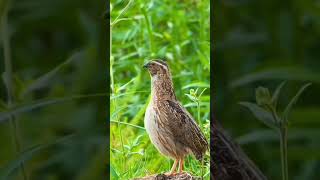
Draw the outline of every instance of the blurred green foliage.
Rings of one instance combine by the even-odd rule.
[[[30,0],[10,1],[0,1],[0,15],[2,21],[7,15],[7,23],[2,23],[0,45],[0,71],[3,76],[0,86],[0,179],[22,179],[20,165],[23,161],[28,178],[34,180],[39,179],[43,180],[68,179],[104,179],[107,175],[106,160],[106,149],[107,144],[105,123],[106,119],[106,109],[107,95],[106,74],[107,68],[106,63],[106,25],[103,15],[106,4],[101,1],[71,0],[40,1]],[[7,90],[5,80],[11,81],[7,77],[9,70],[4,66],[5,56],[4,51],[5,47],[3,42],[9,42],[8,51],[12,58],[5,58],[12,63],[12,85],[13,103],[12,107],[7,107]],[[21,152],[17,152],[14,143],[14,130],[20,138]],[[12,123],[9,122],[8,117],[13,117],[18,125],[17,129],[12,128]],[[4,11],[7,2],[9,6],[8,14]],[[7,26],[7,32],[3,31]]]
[[[261,1],[249,0],[237,1],[233,0],[223,1],[215,1],[214,12],[214,81],[214,107],[215,115],[232,136],[236,138],[249,156],[261,169],[269,179],[281,179],[281,169],[279,143],[277,135],[252,116],[249,111],[239,105],[239,101],[255,101],[254,92],[257,87],[262,86],[275,89],[282,80],[287,80],[287,84],[282,90],[279,100],[279,108],[283,109],[301,86],[308,81],[314,84],[302,95],[293,109],[289,118],[288,145],[289,178],[294,180],[317,179],[319,174],[320,166],[320,145],[319,141],[320,133],[320,108],[319,104],[320,78],[320,53],[319,49],[320,27],[319,21],[320,15],[319,3],[315,1],[300,1],[296,0],[290,1]]]
[[[161,1],[149,1],[137,0],[133,1],[123,0],[111,0],[111,28],[112,46],[110,66],[111,94],[110,100],[111,104],[110,120],[111,162],[110,167],[112,179],[126,179],[170,171],[173,161],[161,155],[151,143],[144,129],[144,114],[150,92],[150,77],[147,71],[141,67],[146,62],[154,58],[166,59],[172,72],[175,89],[178,98],[200,125],[209,139],[210,72],[209,1],[171,1],[167,0]],[[201,164],[192,157],[188,157],[186,161],[186,170],[195,175],[201,175]],[[209,180],[209,151],[204,169],[205,178]],[[205,88],[207,88],[202,95],[198,97]],[[199,110],[196,106],[200,102]],[[199,111],[200,119],[197,119]]]

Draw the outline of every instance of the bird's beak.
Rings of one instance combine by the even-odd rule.
[[[143,68],[147,69],[149,67],[149,63],[147,63],[143,65]]]

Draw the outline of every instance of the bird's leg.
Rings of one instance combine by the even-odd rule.
[[[184,165],[184,158],[181,158],[179,161],[179,173],[183,173]]]
[[[176,159],[175,158],[174,163],[169,173],[165,173],[165,175],[170,176],[175,174],[176,173],[177,163],[178,165],[178,160]]]

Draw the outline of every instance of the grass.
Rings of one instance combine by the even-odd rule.
[[[110,170],[112,179],[127,179],[170,171],[173,161],[161,155],[151,143],[144,129],[143,119],[145,110],[149,101],[150,87],[150,75],[141,67],[145,62],[153,58],[161,58],[167,60],[172,72],[176,93],[179,99],[200,125],[206,136],[209,140],[210,84],[210,65],[209,52],[210,48],[209,35],[209,1],[187,1],[175,2],[166,0],[162,1],[113,1],[111,3],[111,26],[112,34],[110,72],[111,83],[110,110],[110,140],[111,144],[110,159]],[[209,179],[209,151],[205,158],[204,167],[192,156],[186,158],[186,170],[197,176],[203,175],[205,179]]]
[[[12,64],[11,53],[10,40],[10,36],[8,32],[8,21],[9,1],[6,6],[3,14],[0,20],[1,33],[1,37],[3,45],[4,53],[5,74],[4,76],[7,95],[7,106],[10,108],[15,104],[13,88],[12,83],[13,85],[13,77]],[[17,119],[14,115],[10,115],[9,119],[10,121],[11,128],[13,140],[14,148],[17,154],[21,153],[22,145],[20,133],[19,126]],[[21,169],[21,173],[24,180],[27,180],[28,178],[24,162],[21,162],[20,167]]]
[[[2,146],[0,150],[0,179],[96,179],[101,179],[106,176],[107,169],[102,161],[106,161],[105,156],[106,140],[106,130],[102,125],[105,121],[106,100],[107,94],[105,90],[105,66],[100,64],[106,48],[105,31],[102,14],[105,10],[105,5],[81,0],[75,3],[63,1],[42,1],[38,3],[32,0],[27,2],[5,0],[0,2],[0,70],[2,75],[0,93],[0,139]],[[37,8],[41,11],[33,11]]]

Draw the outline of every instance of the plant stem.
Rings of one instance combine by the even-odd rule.
[[[111,88],[112,92],[114,92],[114,82],[113,71],[114,57],[112,55],[112,30],[113,26],[111,26],[112,22],[111,24],[111,16],[110,19],[110,72]]]
[[[204,159],[202,159],[201,162],[201,179],[203,180],[204,178]]]
[[[280,144],[281,154],[282,170],[282,179],[284,180],[288,180],[288,169],[287,152],[287,128],[284,124],[284,127],[281,127],[280,132]]]
[[[147,28],[149,39],[149,43],[150,47],[151,55],[154,53],[153,42],[153,34],[151,25],[150,20],[148,17],[147,10],[144,8],[142,8],[142,11],[146,22]]]
[[[5,12],[1,18],[1,25],[2,29],[1,33],[4,52],[5,71],[4,78],[6,88],[7,96],[7,100],[8,108],[12,107],[14,103],[13,88],[12,61],[11,57],[10,40],[10,36],[8,30],[8,12],[9,6],[8,4],[5,8]],[[19,130],[19,126],[15,116],[14,115],[10,115],[9,119],[11,126],[13,141],[16,151],[19,154],[21,151],[21,140]],[[22,175],[24,180],[28,180],[27,175],[23,161],[20,166],[21,168]]]
[[[200,101],[201,100],[197,101],[197,112],[199,124],[202,129],[203,126],[202,125],[201,116],[200,111],[201,113],[200,105]],[[202,158],[201,163],[201,179],[205,178],[204,177],[204,161]]]

